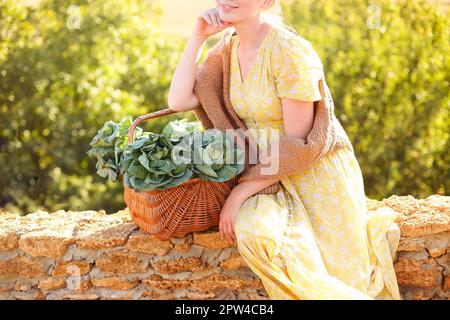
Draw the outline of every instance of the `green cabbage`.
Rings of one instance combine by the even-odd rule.
[[[190,179],[193,174],[190,164],[176,163],[172,160],[172,152],[173,144],[165,135],[161,134],[150,133],[148,136],[144,136],[138,139],[131,144],[126,146],[124,153],[123,165],[125,173],[124,182],[128,187],[140,192],[158,189],[161,190],[176,186]]]
[[[98,158],[97,167],[97,174],[115,181],[123,174],[125,186],[140,192],[154,190],[162,190],[177,186],[186,181],[195,177],[199,177],[204,180],[221,182],[226,181],[241,173],[244,167],[242,150],[232,144],[233,140],[230,135],[217,129],[204,130],[200,121],[189,122],[185,119],[171,121],[163,129],[161,134],[150,132],[144,132],[139,127],[135,128],[134,143],[127,144],[129,130],[132,123],[131,117],[127,117],[118,124],[108,120],[91,142],[92,149],[88,151],[89,156]]]
[[[243,171],[244,167],[244,153],[238,146],[234,146],[232,136],[217,129],[208,129],[205,133],[197,132],[193,134],[193,142],[192,144],[194,156],[194,174],[204,180],[223,182],[229,180]]]
[[[193,133],[194,132],[200,132],[204,131],[203,127],[200,121],[187,122],[187,119],[182,119],[180,120],[175,120],[170,122],[163,128],[162,133],[165,136],[172,142],[177,143],[184,137]]]
[[[133,121],[131,117],[129,116],[124,118],[118,123],[111,121],[107,121],[90,143],[91,148],[87,152],[88,155],[93,158],[97,158],[96,170],[99,176],[107,178],[112,181],[117,181],[120,176],[124,173],[123,168],[121,164],[124,148],[127,142],[130,127]],[[136,128],[134,132],[135,137],[140,137],[143,133],[141,128]]]

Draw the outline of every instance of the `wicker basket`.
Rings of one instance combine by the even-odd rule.
[[[204,181],[197,177],[184,182],[178,186],[162,190],[156,190],[141,192],[137,192],[133,189],[128,188],[124,182],[124,199],[133,220],[141,229],[156,236],[159,240],[166,240],[173,237],[181,237],[192,232],[205,230],[211,227],[219,224],[221,210],[227,198],[231,191],[238,182],[238,176],[224,182]],[[163,109],[163,110],[151,113],[138,117],[133,123],[130,128],[128,139],[128,144],[133,143],[134,132],[135,128],[143,121],[178,112],[170,109]]]

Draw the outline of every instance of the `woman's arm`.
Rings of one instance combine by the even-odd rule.
[[[240,208],[248,198],[265,188],[277,182],[280,179],[271,179],[269,178],[264,180],[247,181],[243,181],[233,188],[230,194],[229,194],[221,211],[219,226],[219,232],[221,239],[226,239],[230,243],[236,244],[235,225],[236,217]]]
[[[283,119],[285,131],[286,136],[289,137],[306,139],[307,136],[312,129],[313,125],[314,117],[314,113],[313,102],[309,101],[301,101],[293,99],[286,98],[282,98],[281,101],[282,107]]]
[[[216,7],[201,12],[197,19],[196,25],[191,33],[181,57],[178,63],[171,82],[168,95],[168,105],[170,109],[177,111],[186,111],[194,109],[200,105],[198,98],[195,95],[193,90],[197,73],[197,64],[201,56],[201,52],[206,41],[209,37],[233,25],[228,22],[224,22],[220,19]]]
[[[285,133],[286,137],[306,139],[313,126],[314,114],[313,102],[309,101],[302,101],[286,98],[282,98],[281,100]],[[268,179],[250,181],[252,180],[243,181],[234,187],[230,195],[240,200],[245,200],[267,187],[280,180],[276,178],[266,178]],[[262,162],[269,163],[270,157]],[[276,152],[273,156],[277,156]]]
[[[199,101],[193,91],[198,61],[201,55],[201,51],[207,39],[207,37],[195,34],[193,31],[188,40],[184,51],[179,61],[172,79],[168,96],[168,105],[170,109],[177,111],[187,111],[199,106]]]
[[[269,186],[279,181],[279,178],[268,178],[263,180],[253,180],[255,181],[250,180],[244,181],[235,186],[229,196],[242,201],[243,202],[260,191]]]
[[[307,136],[312,128],[314,117],[314,113],[313,102],[309,101],[302,101],[286,98],[282,98],[281,100],[285,133],[287,137],[306,139]],[[250,181],[252,180],[243,181],[234,187],[230,195],[232,198],[244,201],[255,194],[278,181],[280,180],[276,178],[268,178],[267,179]],[[268,160],[263,162],[266,163],[271,160]]]
[[[264,180],[248,180],[240,183],[235,187],[227,198],[221,212],[221,219],[219,225],[219,231],[221,239],[226,239],[231,243],[236,243],[235,226],[235,220],[240,208],[248,198],[254,195],[263,189],[280,180],[273,178],[269,178]],[[313,127],[314,113],[313,102],[309,101],[302,101],[286,98],[282,98],[281,100],[285,132],[286,137],[305,139]],[[268,163],[266,160],[264,163]]]

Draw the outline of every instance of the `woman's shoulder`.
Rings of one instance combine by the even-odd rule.
[[[275,35],[271,55],[273,60],[287,60],[299,64],[304,64],[305,66],[323,68],[323,66],[320,57],[310,41],[301,35],[281,26],[275,26]]]
[[[281,45],[287,46],[290,45],[296,45],[301,46],[312,47],[311,42],[304,37],[300,34],[296,32],[290,30],[283,26],[274,24],[276,25],[273,25],[275,36],[275,42]]]
[[[318,55],[309,41],[300,35],[294,33],[287,29],[279,29],[272,49],[270,63],[269,65],[276,89],[277,96],[280,98],[288,98],[303,101],[317,101],[322,99],[322,94],[319,87],[319,80],[324,78],[324,73],[321,61]]]

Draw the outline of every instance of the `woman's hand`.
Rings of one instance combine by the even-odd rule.
[[[257,181],[250,180],[241,182],[233,188],[231,192],[228,196],[222,209],[220,216],[219,230],[221,239],[225,239],[231,243],[236,244],[235,225],[236,217],[241,207],[245,201],[258,192],[280,180],[274,177],[273,179],[268,179]]]
[[[217,8],[212,8],[201,12],[197,19],[197,21],[193,31],[193,35],[203,38],[207,38],[233,25],[231,23],[222,21],[219,16]]]
[[[236,244],[235,227],[235,223],[237,214],[240,208],[245,201],[240,197],[235,196],[232,192],[227,198],[220,215],[220,219],[219,228],[220,236],[223,241],[224,237],[229,243]]]

